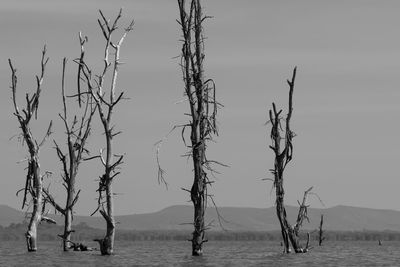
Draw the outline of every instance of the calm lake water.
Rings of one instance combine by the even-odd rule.
[[[327,242],[321,247],[314,247],[310,253],[282,255],[280,246],[275,242],[247,242],[237,241],[231,242],[215,241],[205,244],[205,255],[201,257],[190,257],[190,243],[182,241],[170,241],[154,242],[149,241],[145,242],[116,242],[116,254],[112,256],[100,256],[98,251],[86,252],[69,252],[65,253],[61,251],[61,244],[57,242],[43,242],[39,244],[39,251],[35,253],[27,253],[24,242],[4,242],[0,244],[0,266],[114,266],[225,266],[400,266],[400,242],[384,242],[382,246],[378,246],[377,242]]]

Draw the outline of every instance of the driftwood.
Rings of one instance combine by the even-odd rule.
[[[270,170],[274,177],[273,181],[276,191],[276,211],[280,224],[285,253],[291,252],[290,243],[296,253],[303,253],[308,251],[309,247],[309,234],[307,234],[308,239],[305,247],[302,247],[299,242],[299,231],[305,218],[308,221],[306,199],[312,188],[312,186],[304,192],[303,201],[298,205],[300,205],[296,222],[293,227],[288,221],[284,201],[283,173],[288,163],[292,160],[293,154],[293,147],[292,140],[295,135],[290,126],[290,122],[293,110],[293,93],[296,74],[296,68],[294,68],[291,80],[287,80],[289,87],[289,102],[288,113],[285,120],[285,127],[284,136],[281,136],[282,128],[281,122],[283,119],[281,116],[282,110],[277,110],[275,103],[272,103],[273,108],[269,112],[269,121],[272,126],[270,136],[273,144],[269,147],[274,151],[275,159],[274,168]],[[282,140],[284,145],[282,149],[281,147]]]
[[[66,191],[66,201],[64,207],[56,203],[56,202],[47,189],[44,192],[47,201],[54,206],[54,208],[64,216],[63,250],[68,251],[69,249],[72,230],[73,212],[74,207],[78,200],[79,196],[80,190],[76,193],[75,183],[78,172],[79,165],[83,160],[83,155],[88,153],[85,146],[91,130],[91,124],[92,118],[96,109],[92,103],[91,94],[86,94],[84,98],[80,96],[78,100],[80,107],[83,101],[85,105],[81,116],[74,115],[72,122],[69,122],[67,109],[67,105],[65,89],[65,83],[64,79],[67,60],[64,57],[62,67],[62,82],[61,91],[63,106],[63,113],[58,114],[64,125],[67,142],[67,153],[63,152],[59,145],[54,141],[56,152],[59,159],[62,165],[62,172],[61,176],[63,181],[63,185]],[[81,57],[80,60],[83,60],[84,53],[81,53]],[[80,92],[80,87],[77,91]]]
[[[75,251],[83,251],[81,252],[88,251],[92,251],[97,249],[89,247],[82,243],[76,242],[74,242],[63,237],[64,236],[59,235],[63,240],[64,242],[69,243],[68,248],[69,249]]]
[[[32,118],[37,119],[39,104],[39,100],[47,62],[50,59],[46,57],[46,46],[43,47],[41,61],[41,72],[39,76],[36,76],[36,90],[31,97],[27,92],[26,97],[26,107],[20,111],[17,102],[16,92],[17,90],[17,81],[16,70],[13,66],[11,59],[8,60],[11,71],[11,85],[14,113],[20,125],[22,139],[27,145],[29,154],[28,159],[28,171],[25,182],[25,187],[17,192],[17,196],[20,191],[24,191],[22,207],[30,206],[30,202],[33,207],[31,213],[27,231],[25,235],[26,237],[27,248],[29,252],[37,250],[37,226],[42,220],[51,223],[55,223],[54,220],[45,216],[45,201],[43,201],[43,178],[48,175],[48,171],[41,175],[39,160],[39,152],[40,148],[51,134],[52,124],[51,121],[42,141],[39,143],[34,137],[31,130],[30,123]]]
[[[87,160],[99,158],[104,168],[104,173],[100,176],[98,188],[98,204],[97,208],[92,215],[98,211],[102,215],[106,222],[107,228],[104,239],[99,239],[100,249],[102,255],[109,255],[113,253],[114,246],[115,228],[112,182],[120,172],[118,171],[123,161],[124,155],[119,155],[113,153],[113,138],[122,132],[115,132],[112,117],[115,107],[123,98],[124,93],[122,91],[117,97],[116,92],[116,85],[119,67],[122,63],[120,60],[120,49],[123,42],[128,33],[133,29],[134,21],[132,20],[130,24],[125,28],[121,38],[116,43],[112,39],[113,34],[118,28],[118,23],[122,15],[122,8],[113,22],[108,20],[100,9],[100,19],[97,20],[105,40],[104,53],[103,61],[104,65],[100,74],[92,78],[92,71],[82,56],[76,61],[80,67],[78,71],[79,74],[86,84],[89,93],[95,102],[100,119],[104,131],[106,147],[103,156],[103,150],[100,150],[100,155],[85,159]],[[105,98],[106,94],[105,89],[105,81],[109,74],[111,74],[111,84],[108,92],[109,98]],[[84,54],[84,45],[87,40],[80,33],[81,55]],[[86,92],[78,91],[79,96]],[[112,59],[109,58],[112,51]]]

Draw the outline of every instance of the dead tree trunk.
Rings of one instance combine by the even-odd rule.
[[[293,227],[288,221],[284,203],[284,196],[283,175],[286,165],[291,161],[293,153],[293,146],[292,141],[294,134],[290,128],[290,122],[292,115],[293,107],[293,103],[292,99],[296,74],[296,67],[293,71],[292,79],[287,81],[289,88],[289,108],[285,123],[285,132],[282,138],[281,133],[282,129],[281,122],[283,119],[281,116],[282,110],[278,111],[274,103],[272,103],[273,109],[269,111],[269,121],[272,125],[270,136],[273,144],[269,147],[274,151],[275,157],[274,169],[270,170],[274,177],[274,184],[276,191],[276,211],[280,224],[285,253],[290,253],[290,243],[296,253],[308,252],[309,234],[308,237],[307,245],[304,249],[299,243],[299,231],[304,219],[308,220],[307,213],[306,199],[307,195],[312,189],[312,187],[305,191],[302,203],[301,202],[296,223]],[[281,141],[284,140],[284,146],[281,150]]]
[[[58,211],[64,216],[64,233],[60,236],[63,240],[63,250],[68,251],[71,245],[70,241],[72,232],[73,210],[79,196],[80,190],[76,193],[76,189],[75,184],[79,166],[83,159],[83,155],[89,153],[85,148],[86,142],[91,130],[91,121],[95,111],[95,108],[93,107],[91,95],[86,92],[83,98],[80,93],[80,85],[78,92],[78,101],[80,106],[83,101],[85,104],[82,114],[79,118],[75,115],[71,124],[68,120],[67,111],[67,105],[65,91],[65,83],[64,81],[66,64],[67,60],[64,57],[62,72],[62,83],[61,90],[63,105],[63,113],[59,115],[64,124],[67,142],[67,148],[68,152],[65,154],[54,140],[57,155],[62,164],[62,176],[64,188],[66,189],[66,202],[64,208],[57,204],[54,199],[47,190],[45,190],[46,198],[55,208]],[[83,60],[84,53],[81,53],[80,61]]]
[[[322,246],[323,239],[324,241],[325,239],[324,235],[323,237],[324,232],[322,228],[323,224],[323,217],[324,217],[322,213],[321,216],[319,228],[319,246]]]
[[[17,192],[17,195],[20,191],[24,192],[22,208],[28,206],[32,203],[32,211],[26,234],[26,238],[27,250],[30,252],[37,251],[37,229],[38,225],[41,221],[45,221],[55,223],[55,221],[49,218],[44,215],[45,207],[45,202],[43,202],[43,179],[46,174],[41,175],[39,160],[39,152],[40,148],[45,142],[47,138],[51,133],[52,121],[50,123],[44,138],[39,144],[35,138],[34,138],[30,127],[30,123],[33,116],[37,117],[37,113],[39,105],[39,99],[45,71],[45,68],[48,61],[46,57],[46,47],[43,48],[41,60],[41,72],[40,76],[36,76],[36,91],[30,98],[29,94],[26,94],[26,108],[22,109],[21,113],[18,107],[16,98],[17,82],[16,70],[13,66],[11,61],[9,58],[9,64],[12,74],[12,81],[11,85],[14,114],[17,118],[22,132],[21,134],[24,142],[27,144],[29,155],[27,160],[28,160],[27,174],[24,188]]]
[[[133,29],[134,21],[131,22],[125,30],[121,38],[116,43],[112,39],[112,35],[117,28],[117,25],[122,15],[122,8],[116,18],[112,23],[100,12],[101,17],[98,22],[106,42],[104,50],[104,67],[100,74],[96,75],[96,79],[93,79],[91,70],[82,57],[78,62],[81,66],[80,70],[87,85],[88,91],[94,99],[103,129],[104,129],[106,146],[105,151],[105,158],[101,149],[100,155],[91,158],[100,158],[104,168],[104,174],[100,177],[99,186],[97,190],[99,194],[98,199],[98,207],[92,215],[98,211],[101,213],[106,222],[107,228],[105,238],[95,240],[99,242],[101,255],[109,255],[113,253],[114,246],[115,226],[113,202],[113,194],[112,183],[114,179],[120,172],[118,171],[123,159],[123,155],[114,154],[113,149],[113,138],[122,132],[115,132],[112,117],[115,107],[123,97],[123,91],[116,97],[116,86],[118,71],[120,64],[120,48],[127,34]],[[105,83],[106,76],[110,70],[112,78],[109,93],[109,100],[106,100]],[[84,51],[84,39],[80,35],[81,45],[81,51]],[[113,58],[110,60],[109,56],[111,51],[113,51]]]
[[[207,187],[211,182],[208,177],[206,170],[213,172],[210,164],[219,162],[206,160],[206,151],[207,141],[212,140],[213,135],[218,135],[218,131],[216,125],[216,117],[218,104],[215,98],[215,86],[212,79],[205,80],[204,73],[203,62],[205,57],[204,50],[204,40],[202,23],[207,17],[203,16],[201,2],[200,0],[192,0],[188,3],[184,0],[178,0],[180,16],[179,22],[182,31],[183,41],[181,59],[181,64],[183,79],[185,86],[185,94],[189,103],[191,121],[187,124],[182,126],[183,133],[188,126],[191,130],[190,139],[192,144],[187,147],[191,150],[187,155],[192,157],[194,169],[194,177],[193,184],[191,188],[190,193],[194,208],[194,230],[192,234],[192,255],[197,256],[202,255],[203,251],[203,243],[207,241],[205,238],[205,212],[207,205]]]

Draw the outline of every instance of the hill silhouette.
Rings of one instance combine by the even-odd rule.
[[[331,208],[321,209],[309,208],[308,213],[310,219],[310,223],[305,223],[303,229],[308,230],[316,229],[319,223],[320,215],[324,213],[324,229],[332,231],[361,231],[365,230],[378,231],[400,231],[400,212],[393,210],[386,210],[365,208],[346,206],[336,206]],[[192,230],[192,206],[178,205],[168,207],[157,212],[151,213],[116,216],[117,228],[123,230],[151,231],[166,230]],[[274,231],[279,230],[279,223],[276,216],[274,207],[264,208],[220,207],[218,210],[222,217],[221,221],[224,228],[233,231]],[[0,205],[0,225],[4,227],[14,223],[20,223],[24,221],[25,217],[25,213],[5,205]],[[102,218],[95,216],[74,216],[74,224],[84,223],[93,228],[104,228],[105,224]],[[211,224],[212,230],[223,230],[219,224],[217,212],[215,208],[208,208],[206,216],[206,221]],[[294,222],[296,217],[298,208],[291,206],[287,206],[287,211],[290,222]],[[50,215],[62,226],[63,221],[59,215]]]

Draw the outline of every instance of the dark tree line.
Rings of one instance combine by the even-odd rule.
[[[376,244],[380,239],[383,245],[387,242],[396,241],[400,241],[400,232],[392,231],[371,231],[367,230],[361,231],[334,231],[333,230],[325,232],[325,242],[331,242],[340,241],[344,242],[351,241],[376,242]],[[115,241],[186,241],[190,231],[180,230],[139,231],[133,230],[124,230],[120,229],[115,236]],[[269,241],[276,242],[278,247],[282,239],[281,235],[281,231],[270,231],[266,232],[260,231],[241,231],[237,232],[229,231],[208,231],[207,237],[211,241]],[[24,237],[21,233],[25,232],[29,222],[23,223],[13,223],[6,227],[0,226],[0,241],[23,241]],[[91,240],[102,234],[103,230],[91,227],[84,223],[73,225],[75,231],[71,241],[76,242],[85,242],[89,244]],[[40,224],[38,227],[38,238],[43,241],[55,241],[60,238],[56,235],[63,230],[63,226],[52,224]],[[315,233],[311,233],[310,238],[310,244],[316,246],[319,242],[319,235]],[[307,238],[307,232],[300,231],[300,238]]]

